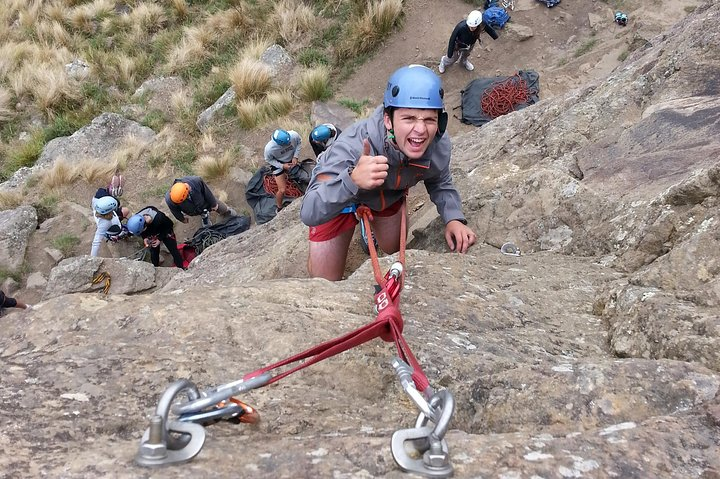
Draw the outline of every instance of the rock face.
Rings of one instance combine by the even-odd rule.
[[[432,219],[414,233],[401,304],[404,336],[434,388],[452,391],[457,407],[446,438],[456,477],[712,478],[720,475],[720,370],[718,314],[720,262],[718,204],[720,190],[718,105],[720,68],[720,5],[706,5],[637,52],[607,80],[494,120],[471,134],[454,139],[454,177],[463,197],[467,219],[482,241],[466,255],[445,254],[442,224]],[[201,454],[189,463],[151,471],[131,462],[161,393],[174,380],[187,377],[203,391],[242,378],[245,374],[363,326],[372,320],[373,277],[369,261],[342,283],[297,278],[307,252],[307,228],[299,224],[297,201],[269,223],[214,245],[153,294],[67,293],[3,318],[0,355],[6,365],[0,390],[4,411],[2,469],[26,477],[403,477],[388,448],[393,431],[414,427],[418,410],[402,389],[389,363],[398,351],[378,338],[241,397],[260,411],[262,421],[256,426],[223,422],[206,427],[207,439]],[[507,241],[516,242],[523,256],[503,256],[497,248]],[[414,214],[427,220],[432,204]],[[385,272],[393,258],[381,258]]]
[[[15,272],[20,268],[24,260],[30,235],[37,228],[37,214],[35,209],[31,206],[22,206],[12,210],[0,211],[0,269]]]

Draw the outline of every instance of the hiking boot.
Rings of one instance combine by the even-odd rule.
[[[465,61],[464,63],[464,67],[469,71],[473,71],[475,67],[474,66],[470,61]]]
[[[438,67],[439,73],[442,74],[445,72],[445,65],[442,59]]]

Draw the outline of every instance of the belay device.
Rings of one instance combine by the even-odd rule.
[[[205,391],[200,391],[195,384],[185,379],[179,380],[170,385],[161,398],[149,426],[142,439],[135,461],[138,465],[152,467],[189,461],[199,453],[203,446],[205,438],[204,426],[222,420],[255,423],[259,417],[257,411],[233,396],[274,383],[292,373],[378,337],[386,341],[395,343],[398,355],[391,362],[403,389],[419,410],[414,427],[397,431],[392,435],[391,450],[394,460],[402,470],[431,478],[444,478],[452,476],[453,469],[449,459],[449,451],[445,436],[455,408],[454,398],[450,390],[434,391],[402,335],[403,323],[399,307],[399,295],[403,287],[406,237],[406,205],[403,201],[400,240],[400,257],[383,277],[380,268],[376,248],[373,241],[368,242],[374,275],[379,288],[374,298],[375,320],[354,331],[311,348],[303,352],[245,375],[242,379]],[[370,233],[371,209],[361,205],[356,213]],[[299,361],[303,362],[280,373],[272,373],[276,369]]]

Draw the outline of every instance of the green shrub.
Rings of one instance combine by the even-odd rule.
[[[592,50],[595,45],[596,45],[598,41],[599,40],[595,38],[591,38],[585,42],[575,51],[574,56],[575,58],[579,57]]]
[[[80,243],[79,238],[71,234],[65,233],[56,238],[52,241],[52,245],[61,252],[63,256],[68,257],[73,256],[75,249]]]
[[[351,99],[342,99],[337,102],[356,113],[356,114],[360,115],[365,107],[369,105],[369,100],[365,99],[360,101]]]
[[[298,56],[298,62],[305,67],[309,68],[322,65],[326,66],[330,64],[330,62],[326,55],[320,50],[313,47],[309,47],[301,50]]]

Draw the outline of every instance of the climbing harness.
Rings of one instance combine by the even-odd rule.
[[[361,247],[365,253],[369,255],[370,253],[368,244],[369,240],[369,236],[372,237],[373,243],[376,249],[378,248],[378,244],[376,239],[372,233],[368,235],[368,231],[365,226],[365,222],[361,221],[357,214],[358,204],[351,204],[343,209],[340,213],[343,214],[355,214],[359,221],[360,225]]]
[[[104,281],[104,286],[101,292],[106,295],[108,294],[111,284],[111,278],[108,272],[102,272],[96,274],[92,279],[91,284],[93,285],[98,284]]]
[[[500,250],[502,254],[512,256],[520,256],[521,252],[519,248],[515,244],[510,242],[506,242],[501,246]]]
[[[392,435],[391,450],[394,460],[402,470],[431,478],[446,478],[453,474],[446,442],[444,438],[454,411],[454,398],[449,390],[434,391],[402,334],[403,322],[399,307],[399,294],[403,288],[404,275],[406,232],[406,200],[402,205],[399,260],[382,276],[375,242],[368,242],[377,291],[374,297],[375,320],[354,331],[310,348],[305,351],[247,374],[243,378],[206,391],[200,391],[194,383],[184,379],[175,382],[163,394],[143,438],[135,460],[138,465],[151,467],[188,461],[199,453],[205,438],[203,426],[222,420],[253,423],[259,419],[257,411],[240,401],[235,396],[273,383],[297,371],[378,337],[395,345],[397,355],[391,362],[403,389],[417,407],[419,411],[414,427],[397,431]],[[367,231],[371,234],[372,211],[366,206],[359,206],[356,213]],[[187,401],[178,400],[184,391]],[[285,366],[289,367],[280,373],[274,371]],[[169,412],[178,418],[169,421]]]
[[[528,103],[531,97],[537,94],[537,90],[529,88],[527,83],[518,73],[501,81],[496,82],[485,90],[482,95],[481,102],[481,107],[484,114],[493,119],[514,111],[516,106]]]

